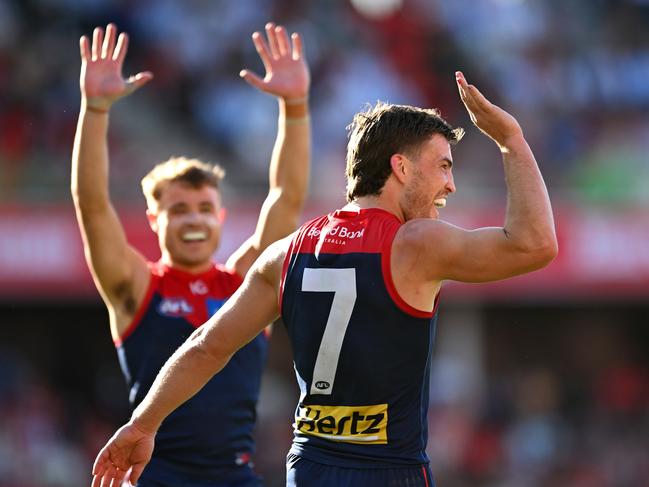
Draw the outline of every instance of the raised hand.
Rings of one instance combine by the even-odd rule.
[[[92,487],[99,487],[120,486],[128,473],[128,479],[132,485],[136,484],[144,468],[151,458],[154,446],[154,434],[146,433],[139,429],[131,422],[119,429],[99,453],[93,466],[93,476]]]
[[[96,27],[93,32],[92,49],[88,38],[84,35],[80,40],[81,64],[80,85],[82,97],[88,107],[101,111],[107,111],[114,102],[121,98],[130,94],[151,80],[154,75],[150,72],[141,72],[124,80],[122,73],[122,68],[128,45],[128,35],[122,32],[116,41],[117,30],[115,24],[109,24],[106,29],[105,36],[102,28]]]
[[[488,101],[474,85],[468,84],[463,74],[459,70],[456,74],[456,80],[461,100],[464,104],[470,116],[472,122],[484,133],[498,144],[502,148],[507,147],[507,142],[510,138],[522,135],[522,130],[519,124],[515,118],[504,110]]]
[[[240,72],[240,76],[245,79],[248,83],[262,91],[289,100],[303,99],[308,96],[310,81],[310,73],[304,57],[302,41],[298,33],[293,33],[290,41],[286,29],[282,26],[275,26],[272,22],[265,25],[267,40],[258,32],[253,33],[252,39],[266,71],[264,79],[250,71],[245,69]]]

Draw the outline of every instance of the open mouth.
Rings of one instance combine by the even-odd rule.
[[[435,199],[433,203],[436,208],[444,208],[446,205],[446,198],[437,198],[439,199]]]
[[[181,235],[181,239],[185,242],[201,242],[207,240],[207,233],[203,231],[192,231],[190,232],[186,232]]]

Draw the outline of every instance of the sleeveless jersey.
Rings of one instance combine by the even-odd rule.
[[[223,370],[217,374],[193,397],[169,415],[162,424],[156,436],[152,465],[163,465],[164,470],[177,474],[199,477],[217,477],[232,467],[247,464],[254,449],[252,433],[256,417],[256,406],[268,344],[267,338],[263,332],[235,354]],[[214,314],[242,283],[240,276],[217,265],[202,274],[190,274],[159,263],[150,265],[151,280],[144,300],[132,323],[116,343],[120,364],[129,389],[129,401],[134,409],[143,399],[164,363],[192,332]]]
[[[307,223],[297,231],[290,245],[284,264],[280,298],[281,314],[289,335],[294,355],[294,366],[301,394],[295,414],[294,437],[291,453],[315,462],[345,467],[388,467],[427,463],[427,418],[430,363],[435,332],[437,299],[433,313],[414,309],[398,295],[391,278],[390,257],[393,239],[402,223],[392,214],[378,208],[347,211],[340,210]]]

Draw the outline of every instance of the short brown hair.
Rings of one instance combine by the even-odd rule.
[[[347,198],[350,202],[359,197],[370,195],[379,195],[391,172],[390,158],[393,154],[400,153],[414,154],[419,150],[420,145],[436,133],[443,135],[451,143],[456,143],[464,136],[464,129],[454,128],[440,116],[439,110],[433,109],[426,109],[405,105],[388,104],[380,101],[372,107],[355,115],[351,124],[347,127],[349,134],[346,162],[347,188]]]
[[[192,159],[184,157],[173,157],[166,161],[158,164],[141,180],[141,186],[149,208],[153,208],[160,198],[164,186],[171,182],[183,182],[197,189],[207,185],[218,189],[221,181],[225,175],[225,170],[216,164],[209,164],[196,159]]]

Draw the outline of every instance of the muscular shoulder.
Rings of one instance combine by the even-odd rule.
[[[295,235],[294,233],[272,244],[262,253],[253,266],[254,271],[270,283],[277,287],[280,283],[284,262],[289,251],[289,247]]]
[[[442,277],[441,268],[446,260],[452,257],[448,250],[453,248],[454,235],[456,227],[444,221],[431,219],[415,219],[407,222],[401,226],[395,237],[392,248],[392,261],[396,271],[401,270],[414,277],[419,275],[425,280],[436,280]]]
[[[413,250],[429,248],[446,235],[449,229],[449,224],[439,220],[427,219],[414,219],[407,222],[400,227],[395,237],[393,251],[398,249],[399,251],[412,252]]]

